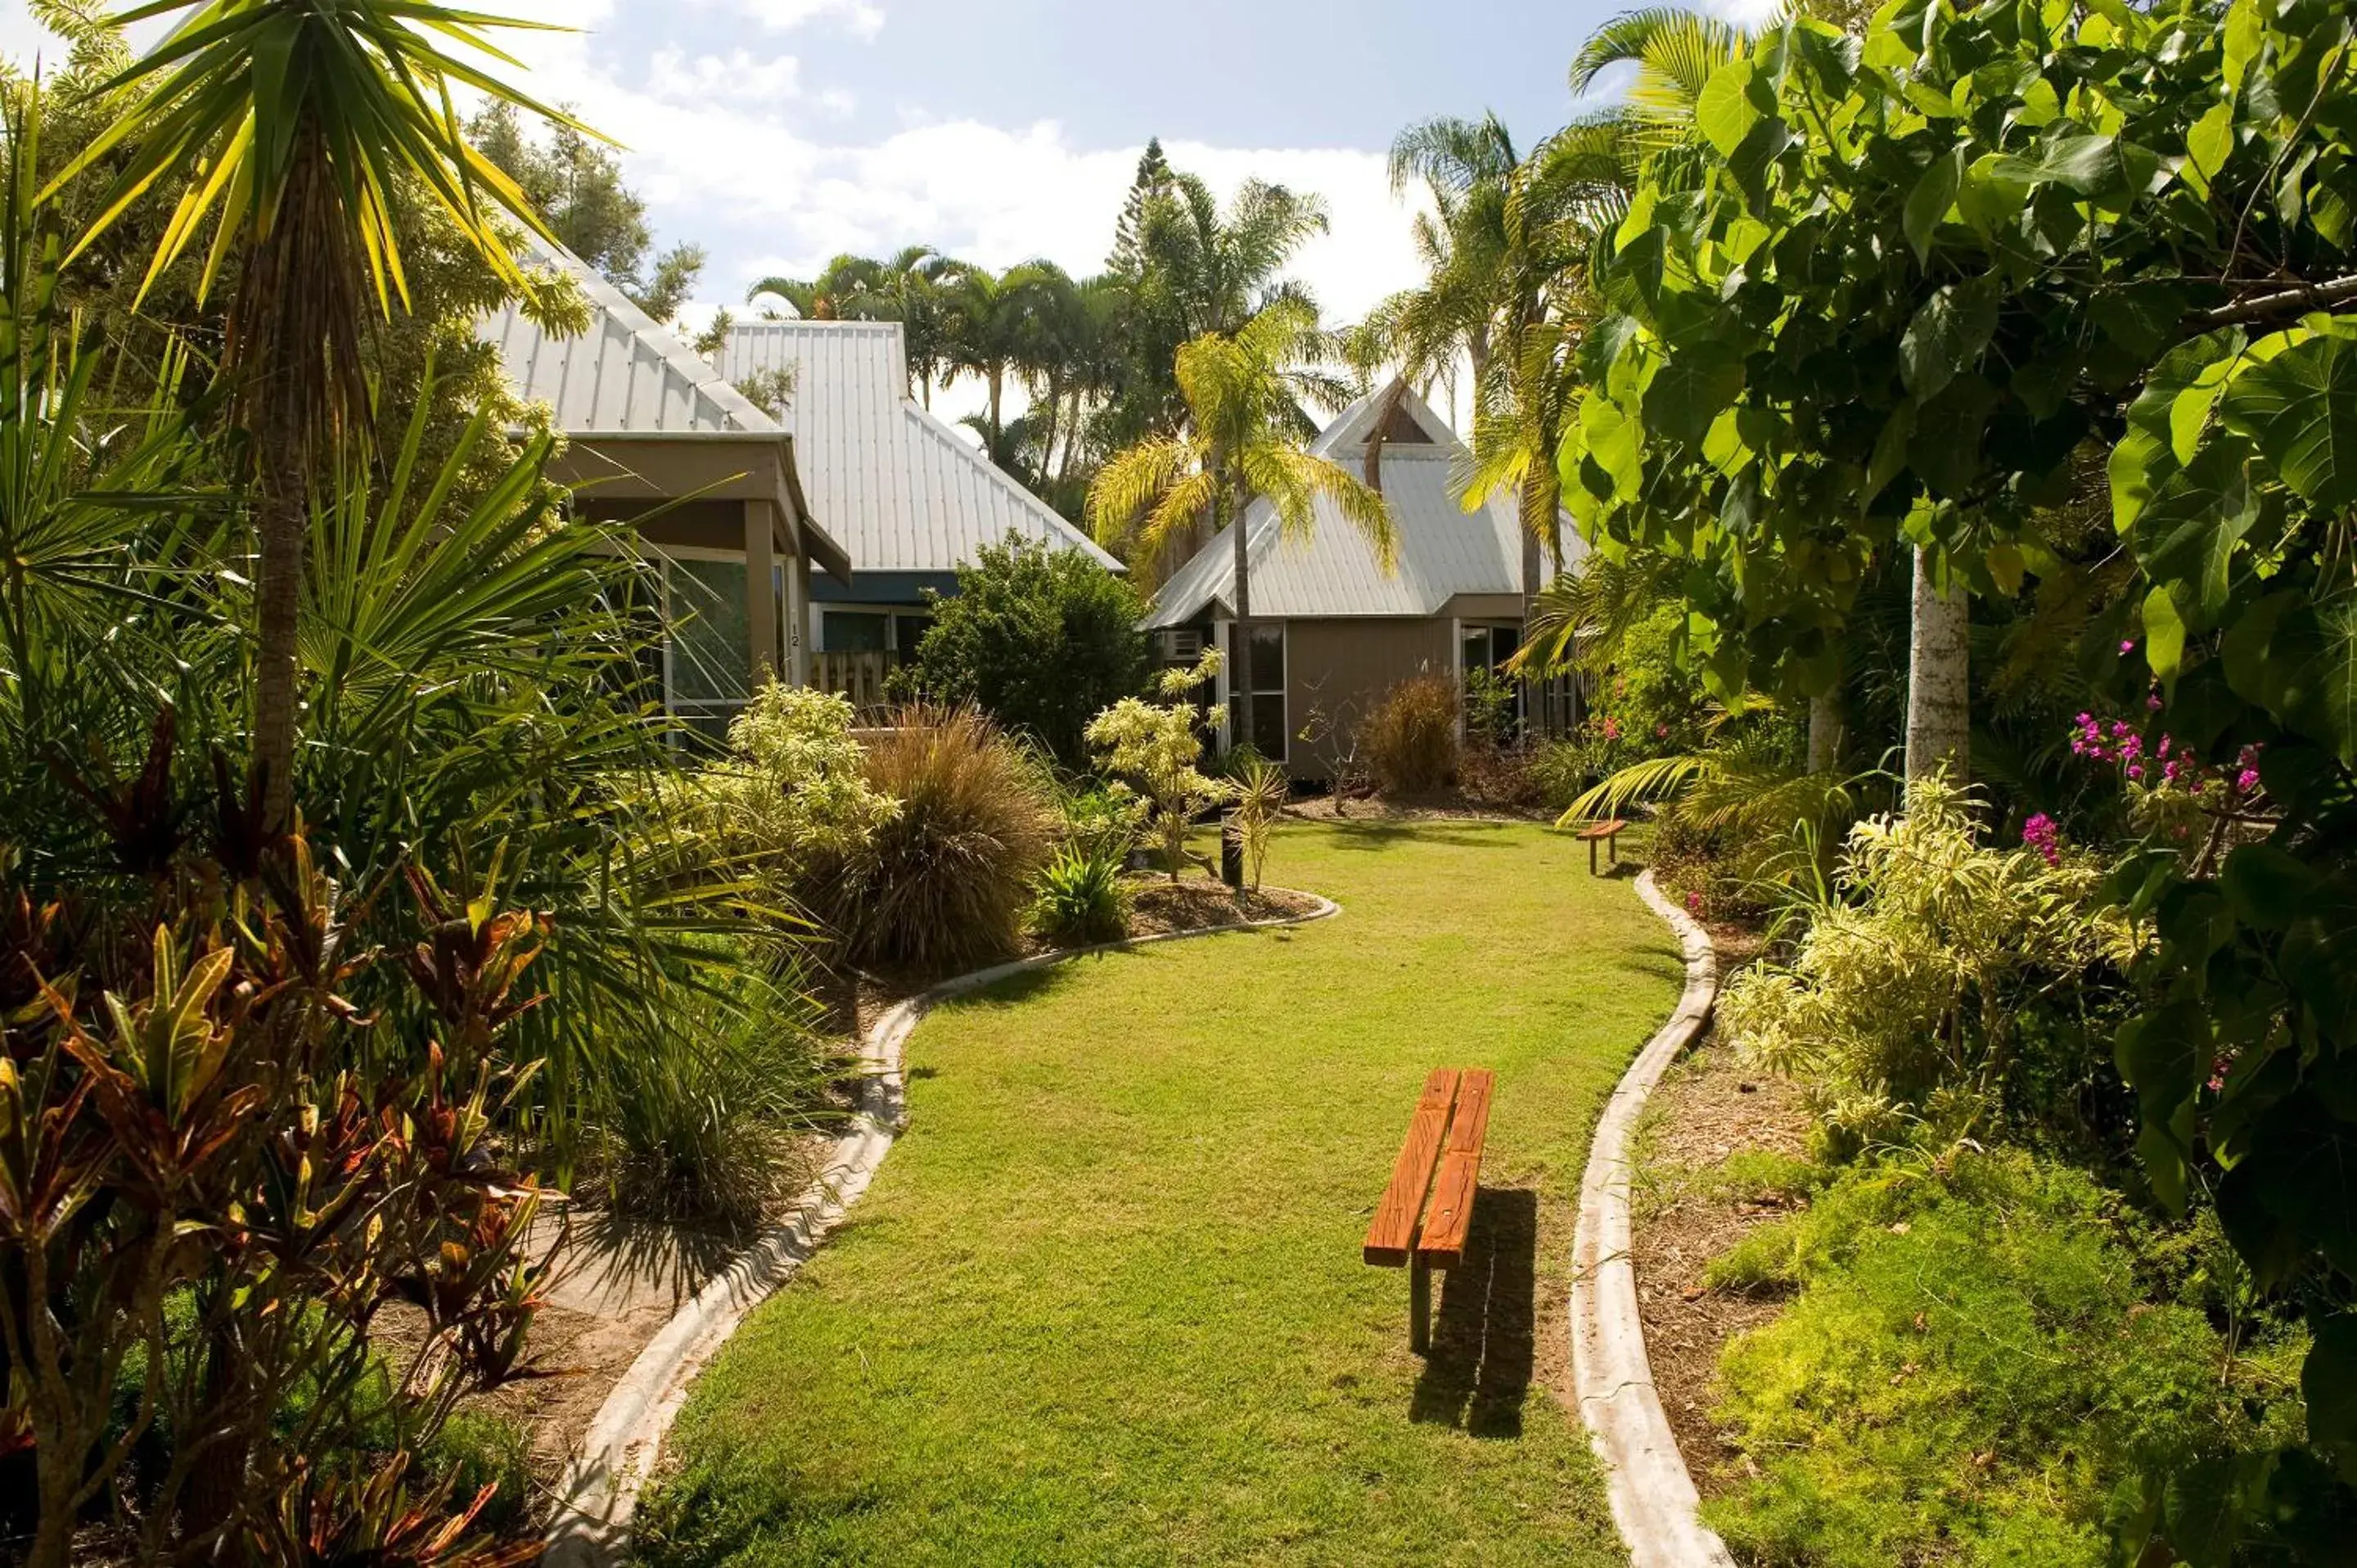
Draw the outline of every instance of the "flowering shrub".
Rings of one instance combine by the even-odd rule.
[[[2188,745],[2167,732],[2155,735],[2124,719],[2103,720],[2083,711],[2072,722],[2072,755],[2116,772],[2126,792],[2129,821],[2137,831],[2163,842],[2196,851],[2195,875],[2206,875],[2228,843],[2236,823],[2258,820],[2265,805],[2260,767],[2264,746],[2244,746],[2231,763],[2207,763]],[[2024,842],[2053,860],[2059,854],[2059,832],[2042,814],[2025,828]],[[2160,703],[2156,692],[2147,705]]]
[[[1213,650],[1191,669],[1167,671],[1160,682],[1161,704],[1128,697],[1102,712],[1087,727],[1086,737],[1103,770],[1115,778],[1115,789],[1144,797],[1171,882],[1179,880],[1187,832],[1198,812],[1230,797],[1233,787],[1202,773],[1197,766],[1203,755],[1202,718],[1189,694],[1216,678],[1222,656]]]
[[[1910,1125],[1930,1122],[1937,1138],[1979,1136],[1987,1119],[2026,1090],[2026,1071],[2070,1080],[2053,1087],[2063,1092],[2098,1068],[2100,1051],[2065,1037],[2055,1048],[2064,1059],[2045,1064],[2024,1060],[2038,1003],[2083,992],[2098,967],[2126,957],[2126,928],[2091,908],[2100,874],[2091,865],[1982,844],[1964,795],[1941,779],[1910,785],[1905,814],[1863,821],[1852,832],[1836,879],[1839,896],[1823,901],[1789,961],[1749,971],[1729,985],[1719,1015],[1731,1035],[1752,1057],[1797,1079],[1837,1149],[1900,1136]]]

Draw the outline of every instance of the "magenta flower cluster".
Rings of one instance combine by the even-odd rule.
[[[2061,859],[2060,826],[2050,815],[2041,812],[2029,818],[2023,827],[2022,839],[2024,845],[2038,852],[2050,866],[2059,865]]]
[[[2098,762],[2118,766],[2128,779],[2141,783],[2157,775],[2164,783],[2197,788],[2212,776],[2224,779],[2237,795],[2249,795],[2259,789],[2259,746],[2244,746],[2232,769],[2212,769],[2204,766],[2191,749],[2165,734],[2150,742],[2134,725],[2117,719],[2106,725],[2087,712],[2076,716],[2072,742],[2072,754]]]

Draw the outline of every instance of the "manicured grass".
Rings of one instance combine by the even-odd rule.
[[[1271,855],[1270,880],[1330,894],[1347,913],[1297,932],[1209,938],[1062,967],[936,1013],[911,1042],[911,1126],[848,1224],[798,1281],[756,1315],[698,1383],[670,1443],[674,1468],[641,1514],[644,1555],[658,1563],[1600,1563],[1622,1562],[1577,1417],[1561,1402],[1573,1204],[1592,1119],[1626,1062],[1674,1004],[1681,972],[1674,942],[1624,881],[1589,879],[1585,848],[1532,827],[1437,822],[1415,827],[1287,825]],[[1430,1367],[1406,1348],[1405,1273],[1362,1266],[1358,1249],[1426,1071],[1438,1065],[1491,1067],[1499,1073],[1473,1262],[1437,1292],[1441,1339]]]

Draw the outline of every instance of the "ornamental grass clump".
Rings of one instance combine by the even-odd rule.
[[[1429,795],[1447,787],[1456,778],[1459,758],[1459,703],[1453,683],[1445,676],[1426,673],[1394,686],[1362,726],[1359,744],[1381,792],[1387,796]]]
[[[974,709],[904,709],[866,750],[865,780],[892,809],[842,861],[819,905],[855,961],[942,973],[1006,955],[1018,944],[1034,880],[1055,850],[1059,822],[1047,767]]]

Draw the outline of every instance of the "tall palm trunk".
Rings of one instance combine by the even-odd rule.
[[[988,418],[991,447],[994,455],[998,448],[1003,430],[1001,416],[1004,382],[1006,370],[1005,361],[993,362],[987,372],[988,403]]]
[[[291,829],[298,705],[297,632],[315,471],[348,422],[367,406],[357,339],[359,307],[347,218],[318,134],[306,124],[275,221],[252,249],[232,310],[225,358],[233,368],[255,466],[258,559],[255,575],[256,653],[253,765],[263,789],[263,827],[273,836]]]
[[[262,788],[263,830],[271,840],[293,829],[295,754],[299,701],[298,627],[316,470],[368,406],[358,343],[359,300],[350,228],[321,139],[308,123],[297,129],[298,142],[285,192],[270,231],[252,246],[232,310],[224,357],[232,368],[254,459],[257,499],[256,660],[253,765]],[[199,1539],[226,1530],[244,1506],[252,1449],[242,1434],[231,1433],[206,1448],[189,1473],[180,1503],[183,1534]],[[212,1334],[203,1349],[208,1402],[217,1406],[247,1397],[253,1377],[246,1348],[226,1331]]]
[[[1062,424],[1062,399],[1060,374],[1051,371],[1047,379],[1047,388],[1044,400],[1047,407],[1047,422],[1044,429],[1038,472],[1044,486],[1047,476],[1053,470],[1057,442]]]
[[[1252,612],[1246,516],[1251,497],[1240,471],[1231,479],[1232,513],[1231,527],[1235,583],[1233,671],[1231,677],[1231,692],[1234,697],[1234,746],[1243,747],[1254,745],[1251,673],[1252,650]]]
[[[1910,782],[1946,769],[1954,782],[1962,783],[1969,773],[1969,601],[1961,583],[1952,582],[1945,593],[1938,586],[1931,553],[1919,547],[1915,559],[1906,740],[1905,773]]]

